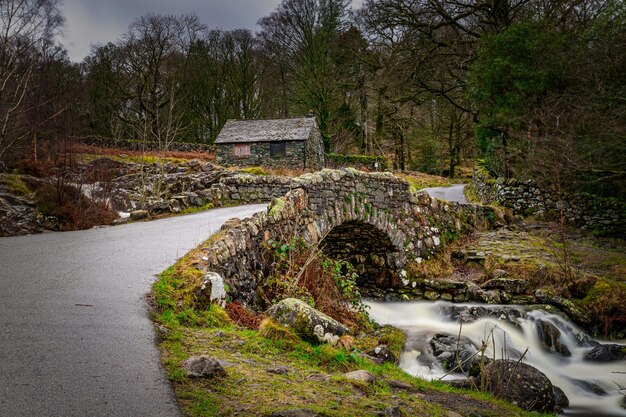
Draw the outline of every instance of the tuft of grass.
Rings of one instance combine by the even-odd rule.
[[[451,248],[446,248],[434,257],[430,259],[424,260],[420,263],[416,261],[412,261],[407,264],[407,277],[410,279],[428,279],[448,277],[454,272],[454,267],[451,260]]]
[[[209,202],[210,203],[207,203],[202,206],[198,206],[188,207],[180,211],[180,215],[197,213],[200,212],[212,209],[214,208],[214,204]]]
[[[232,322],[227,312],[219,306],[207,303],[207,299],[198,298],[203,281],[204,273],[192,264],[201,251],[191,251],[191,253],[177,262],[176,264],[162,272],[152,288],[152,297],[158,313],[157,320],[164,324],[175,328],[179,326],[193,326],[220,327],[228,325]]]
[[[14,174],[0,174],[0,186],[5,186],[13,194],[19,196],[27,196],[33,193],[31,191],[27,186],[22,179],[20,175]]]
[[[271,318],[267,318],[262,320],[259,326],[259,335],[267,339],[275,341],[283,340],[290,341],[296,341],[298,338],[291,330],[286,327],[279,324]]]
[[[443,187],[452,185],[449,179],[444,177],[417,172],[394,172],[394,175],[398,176],[404,179],[409,182],[409,184],[417,190],[420,190],[424,188],[437,187]]]
[[[356,339],[354,345],[355,349],[361,352],[366,352],[371,350],[380,345],[387,345],[394,355],[399,358],[401,352],[404,351],[404,347],[406,342],[406,335],[401,330],[389,325],[384,325],[374,330],[364,333]]]
[[[271,264],[273,269],[263,280],[257,290],[259,294],[262,308],[266,308],[285,298],[297,298],[301,300],[347,326],[354,331],[367,329],[369,324],[361,314],[365,308],[361,301],[361,295],[356,283],[358,277],[353,267],[349,263],[330,259],[320,251],[299,238],[283,241],[268,241],[262,255],[266,264]],[[273,210],[279,206],[274,205]]]
[[[154,283],[153,288],[154,299],[158,307],[163,310],[170,309],[178,312],[193,308],[195,304],[196,292],[202,285],[202,279],[204,274],[196,268],[191,267],[187,268],[180,263],[179,263],[167,269],[160,275],[158,280]]]
[[[268,172],[261,167],[257,166],[252,166],[254,167],[249,167],[242,169],[242,172],[246,174],[262,176],[260,175],[270,175]]]

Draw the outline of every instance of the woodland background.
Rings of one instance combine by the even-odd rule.
[[[324,137],[327,152],[387,156],[395,169],[420,171],[454,177],[460,167],[478,160],[496,176],[536,179],[609,197],[626,197],[626,5],[620,0],[366,0],[359,10],[350,9],[350,0],[284,0],[271,15],[260,18],[258,34],[247,30],[222,31],[208,28],[194,15],[175,16],[150,14],[136,18],[122,37],[94,47],[82,63],[71,62],[58,36],[64,22],[58,0],[0,0],[0,160],[12,167],[25,160],[42,158],[39,142],[62,143],[92,136],[157,142],[165,147],[175,141],[212,143],[226,120],[303,116],[313,109]]]

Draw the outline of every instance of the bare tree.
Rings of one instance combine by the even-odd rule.
[[[47,45],[51,44],[63,24],[63,19],[59,12],[59,0],[0,0],[0,159],[4,156],[12,147],[29,136],[31,129],[24,117],[28,109],[25,98],[31,86],[34,71],[40,51]]]
[[[269,51],[273,51],[280,64],[289,92],[290,101],[301,112],[314,108],[319,119],[320,129],[325,139],[326,150],[330,150],[330,133],[329,128],[333,98],[337,91],[338,81],[335,77],[332,55],[332,47],[339,34],[346,30],[349,0],[283,0],[275,12],[259,20],[262,30],[260,37],[262,43]]]

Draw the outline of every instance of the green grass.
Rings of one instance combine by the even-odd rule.
[[[28,196],[32,193],[19,175],[15,174],[0,174],[0,185],[7,187],[10,192],[15,195],[20,196]]]
[[[409,182],[409,184],[417,190],[420,190],[424,188],[437,187],[444,187],[452,185],[448,178],[432,175],[414,172],[415,173],[408,173],[396,172],[395,175],[400,177],[404,179]]]
[[[231,323],[220,328],[220,335],[213,329],[194,327],[182,328],[182,338],[172,332],[160,345],[167,374],[173,385],[185,416],[227,416],[236,414],[244,416],[263,416],[275,411],[293,408],[304,408],[324,413],[329,416],[361,416],[374,415],[389,406],[399,405],[407,415],[422,416],[446,416],[448,409],[464,413],[468,410],[479,410],[484,417],[536,415],[523,412],[484,393],[471,393],[459,390],[439,382],[430,382],[410,376],[392,364],[377,365],[361,358],[356,353],[326,345],[312,345],[297,338],[286,340],[273,340],[265,338],[257,331],[239,328]],[[190,355],[207,355],[226,361],[232,365],[225,368],[229,376],[219,380],[186,379],[180,365]],[[347,381],[342,373],[358,369],[367,369],[378,378],[374,385]],[[412,388],[409,392],[392,388],[389,384],[390,379],[407,382]],[[285,375],[269,374],[265,369],[278,365],[289,367],[290,372]],[[327,375],[325,380],[314,375]]]
[[[191,214],[213,209],[214,207],[213,203],[207,203],[202,206],[198,206],[188,207],[180,211],[179,215],[187,214]]]

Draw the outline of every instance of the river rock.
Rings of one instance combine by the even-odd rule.
[[[183,361],[183,367],[187,372],[187,377],[194,378],[210,378],[223,377],[227,376],[226,372],[217,360],[208,356],[193,356]]]
[[[476,306],[456,305],[442,306],[442,310],[446,316],[456,320],[463,321],[464,323],[473,322],[480,318],[489,317],[509,322],[515,326],[519,326],[519,322],[518,319],[525,317],[525,313],[513,307],[501,306]]]
[[[561,332],[555,325],[548,321],[542,320],[537,320],[536,325],[537,333],[543,349],[549,352],[554,352],[566,357],[572,356],[568,346],[561,342]]]
[[[383,363],[389,363],[396,364],[398,363],[398,359],[386,344],[382,344],[377,346],[373,349],[367,352],[367,355],[374,358],[376,363],[382,364]]]
[[[271,367],[266,369],[266,372],[278,375],[283,375],[289,373],[290,369],[288,367],[284,366],[278,366],[274,367]]]
[[[317,310],[300,300],[293,298],[288,298],[281,301],[268,309],[267,314],[272,317],[280,323],[291,328],[300,336],[304,339],[315,342],[327,342],[332,344],[336,343],[339,337],[350,332],[347,327],[332,318]]]
[[[595,347],[589,351],[585,353],[584,358],[585,360],[595,362],[609,362],[622,360],[626,359],[626,346],[619,345],[615,344],[602,344]]]
[[[556,295],[550,291],[545,289],[539,289],[535,291],[535,297],[540,303],[549,304],[557,307],[565,313],[569,318],[578,323],[587,324],[591,324],[591,319],[588,314],[587,314],[574,305],[574,303],[562,297]]]
[[[529,365],[521,362],[506,360],[496,360],[486,366],[484,376],[487,383],[487,388],[489,392],[514,404],[521,408],[529,411],[552,412],[555,406],[555,399],[553,385],[544,373]]]
[[[604,396],[608,394],[601,386],[594,382],[578,379],[570,379],[574,384],[586,391],[594,394],[598,396]]]
[[[443,333],[439,333],[432,338],[430,342],[434,355],[444,368],[444,369],[451,370],[458,366],[460,361],[460,367],[464,373],[477,373],[478,369],[472,371],[472,367],[480,362],[480,355],[476,353],[479,351],[469,338],[462,336],[460,339],[454,336]]]
[[[412,385],[406,382],[398,380],[388,380],[388,385],[392,388],[409,391],[414,391],[415,389]]]

